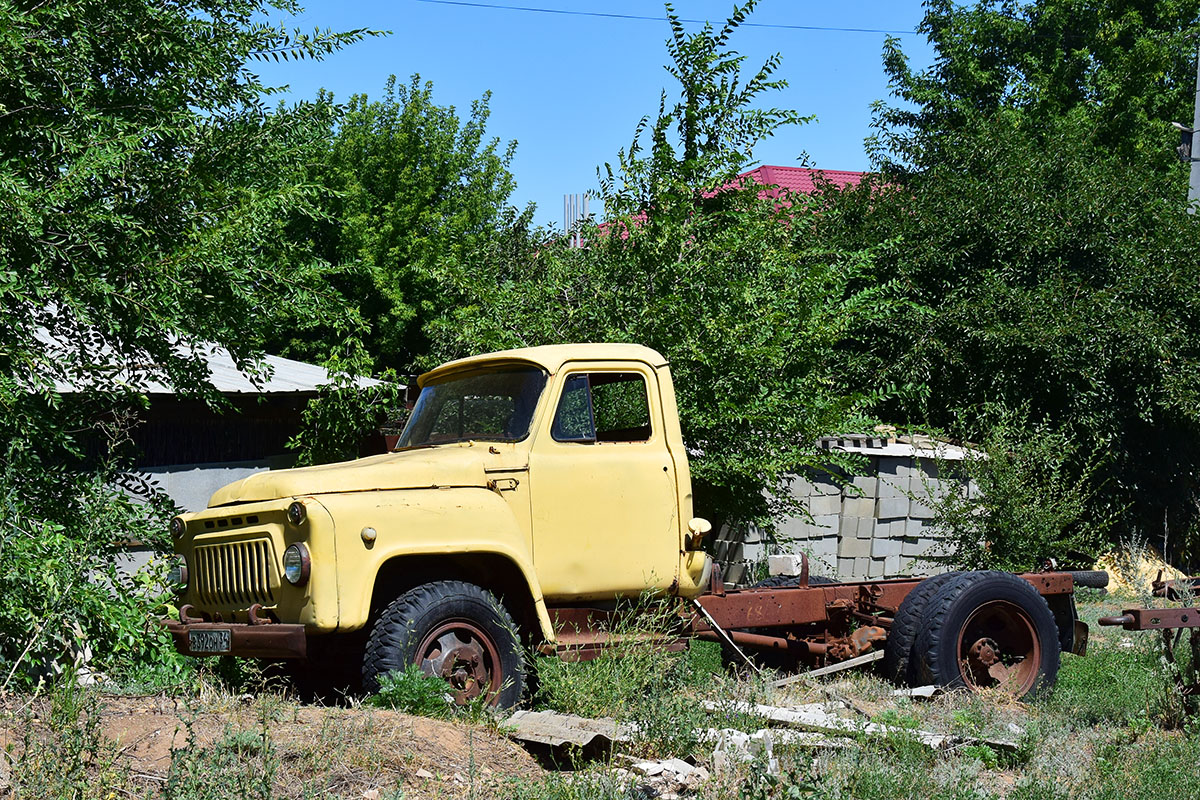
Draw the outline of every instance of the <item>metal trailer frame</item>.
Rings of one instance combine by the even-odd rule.
[[[882,650],[902,602],[925,578],[920,577],[828,583],[809,583],[807,557],[794,586],[725,590],[719,568],[715,566],[708,591],[681,609],[682,631],[677,637],[658,637],[659,645],[672,650],[684,649],[688,638],[706,639],[761,653],[774,653],[785,662],[817,668],[843,662]],[[629,637],[612,634],[606,625],[616,612],[591,608],[563,607],[551,609],[557,640],[542,651],[568,661],[589,660]],[[1071,572],[1047,571],[1017,574],[1046,599],[1059,632],[1058,646],[1082,656],[1086,651],[1089,627],[1077,618],[1074,601],[1074,580]],[[1195,619],[1200,620],[1200,610],[1195,610]]]
[[[1098,624],[1104,626],[1120,627],[1128,631],[1161,631],[1163,658],[1171,665],[1176,664],[1175,649],[1181,638],[1184,629],[1192,629],[1189,643],[1193,665],[1200,665],[1200,639],[1194,630],[1200,627],[1200,607],[1190,605],[1176,608],[1136,608],[1124,609],[1121,614],[1100,618]],[[1161,569],[1152,585],[1152,595],[1174,601],[1186,600],[1193,605],[1200,595],[1200,577],[1189,577],[1179,580],[1165,580]],[[1182,696],[1200,695],[1200,683],[1187,684],[1181,671],[1177,669],[1173,673],[1176,686]]]

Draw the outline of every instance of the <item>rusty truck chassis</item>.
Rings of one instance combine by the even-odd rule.
[[[806,557],[793,586],[725,590],[719,567],[715,566],[708,591],[695,599],[692,606],[681,606],[677,635],[650,637],[656,645],[671,650],[683,649],[688,638],[714,640],[752,651],[778,654],[814,668],[849,660],[883,647],[900,604],[923,578],[910,578],[810,584]],[[247,614],[247,623],[199,613],[190,606],[181,607],[179,621],[165,621],[181,652],[196,655],[212,655],[212,651],[194,652],[190,645],[190,631],[229,631],[230,651],[243,656],[265,658],[306,658],[308,637],[303,625],[279,623],[270,612],[255,604]],[[543,645],[540,652],[568,661],[590,661],[606,649],[639,635],[614,632],[616,610],[575,606],[556,606],[549,609],[557,640]],[[1074,582],[1070,572],[1045,571],[1018,574],[1046,599],[1060,631],[1060,641],[1070,644],[1070,650],[1081,656],[1086,650],[1088,627],[1076,617],[1073,600]],[[1200,609],[1126,611],[1133,629],[1200,625]],[[1101,619],[1101,624],[1118,624]]]

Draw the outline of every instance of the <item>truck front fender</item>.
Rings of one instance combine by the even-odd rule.
[[[375,580],[390,563],[411,563],[424,574],[412,575],[411,585],[450,577],[454,571],[469,567],[472,560],[487,557],[503,559],[521,576],[543,638],[554,641],[553,628],[533,566],[532,544],[527,533],[519,526],[505,500],[489,488],[459,487],[321,495],[320,500],[334,520],[337,540],[339,630],[359,630],[370,621]],[[450,574],[437,574],[443,568]]]

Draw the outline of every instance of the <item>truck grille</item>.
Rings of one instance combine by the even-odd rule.
[[[196,589],[200,600],[206,604],[227,605],[273,604],[272,579],[273,549],[269,538],[199,546],[195,550]]]

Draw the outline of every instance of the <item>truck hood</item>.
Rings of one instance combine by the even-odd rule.
[[[482,455],[477,445],[463,443],[373,456],[353,461],[308,467],[261,472],[227,485],[213,494],[208,503],[210,508],[236,503],[265,501],[288,497],[345,492],[457,486],[482,487],[488,485]]]

